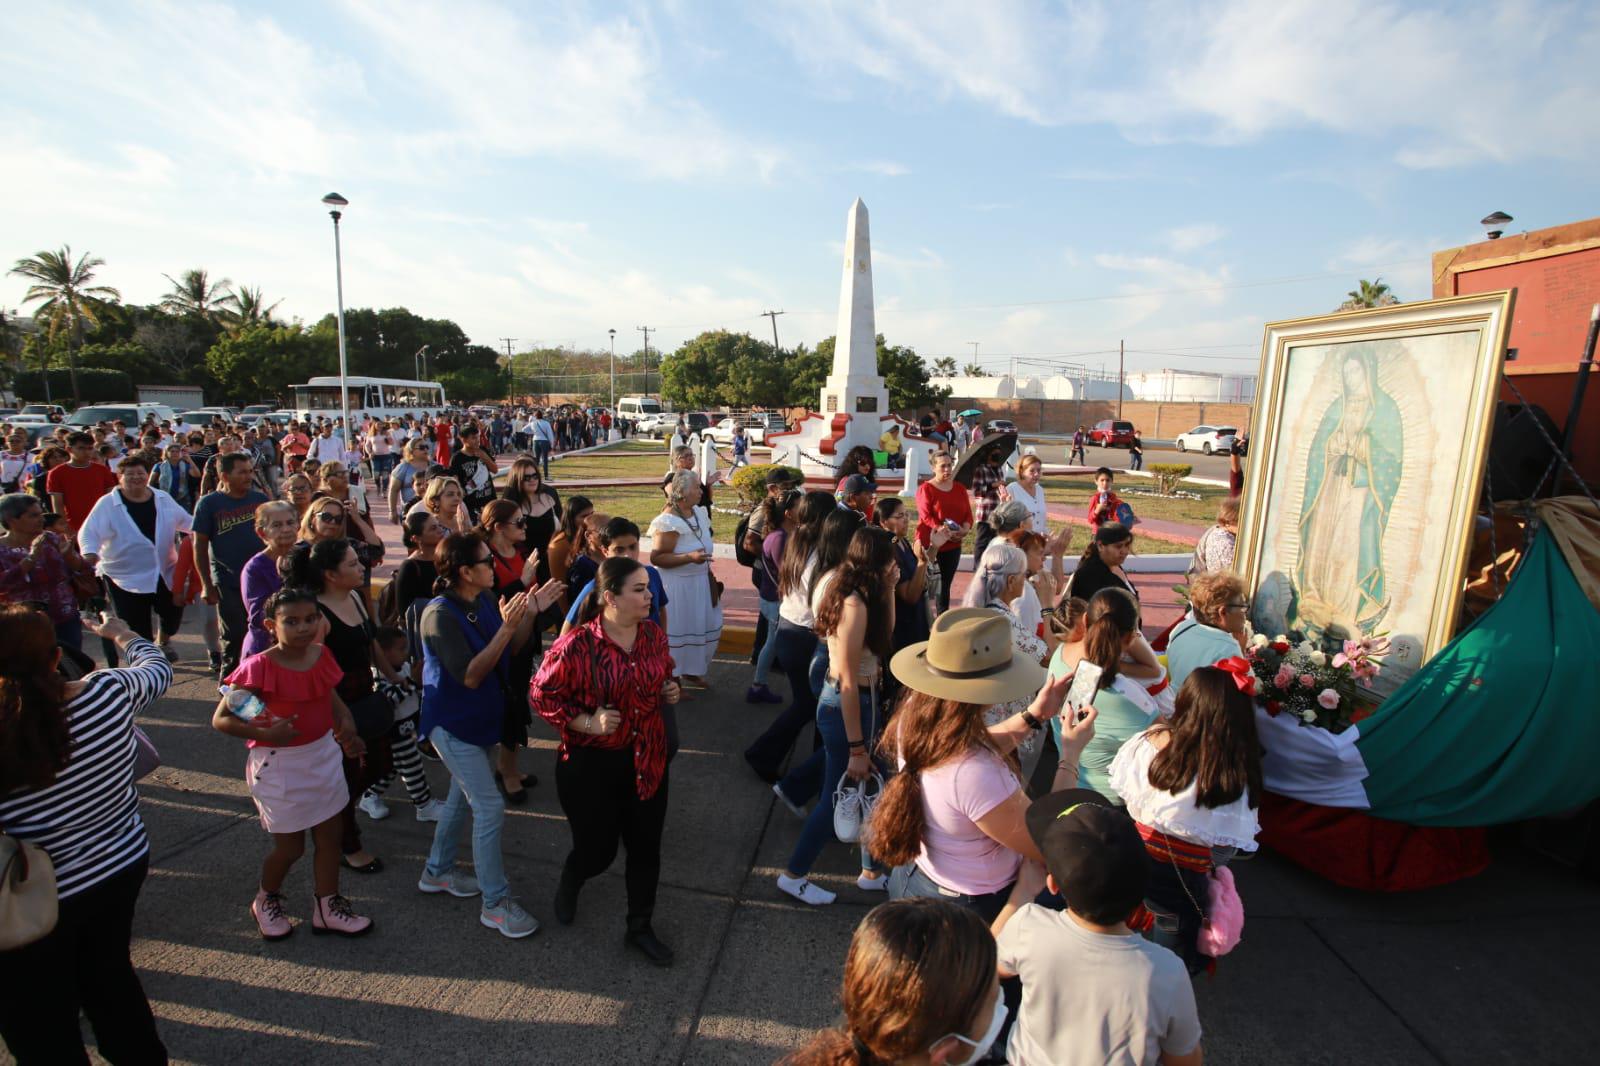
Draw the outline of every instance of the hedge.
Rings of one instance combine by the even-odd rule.
[[[126,371],[94,367],[80,367],[76,372],[82,404],[113,402],[134,402],[136,395],[131,377]],[[30,369],[19,372],[15,377],[13,388],[19,398],[27,402],[46,402],[45,382],[40,370]],[[72,382],[70,369],[53,367],[49,371],[49,402],[65,405],[72,403]]]
[[[755,503],[766,495],[765,479],[770,471],[779,468],[780,464],[755,464],[741,467],[734,472],[730,480],[734,488],[739,494],[745,508],[753,507]],[[793,467],[782,467],[788,471],[795,485],[802,485],[805,477],[802,471]]]

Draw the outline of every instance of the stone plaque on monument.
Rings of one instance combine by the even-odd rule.
[[[878,409],[877,396],[861,396],[857,397],[856,412],[861,413],[875,413]]]
[[[836,394],[829,393],[825,397],[825,409],[827,413],[836,413],[838,409],[838,398]]]

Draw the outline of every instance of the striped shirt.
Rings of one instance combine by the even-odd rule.
[[[127,667],[94,671],[84,678],[82,691],[65,704],[71,740],[69,761],[52,784],[40,789],[15,790],[0,797],[0,826],[8,834],[43,847],[54,863],[59,897],[66,898],[98,884],[146,857],[150,849],[132,777],[135,753],[133,716],[167,691],[173,679],[172,667],[153,643],[137,637],[126,646]]]

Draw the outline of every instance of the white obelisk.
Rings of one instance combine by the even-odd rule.
[[[887,388],[876,367],[876,335],[868,211],[859,197],[849,209],[832,373],[827,378],[821,395],[823,420],[831,422],[836,415],[850,415],[850,424],[835,449],[840,456],[856,443],[876,447],[883,419],[889,412]]]

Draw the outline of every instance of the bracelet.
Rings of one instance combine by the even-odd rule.
[[[866,742],[863,738],[862,740],[848,741],[848,748],[853,749],[860,749],[864,750],[866,747]]]
[[[1021,711],[1021,717],[1025,724],[1032,730],[1037,731],[1043,729],[1043,723],[1028,710]]]

